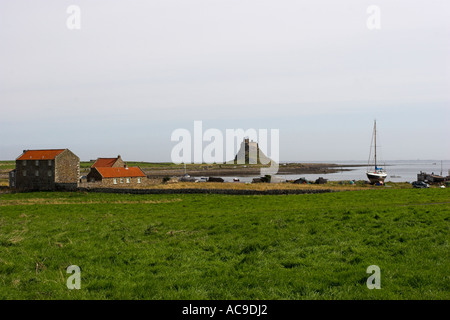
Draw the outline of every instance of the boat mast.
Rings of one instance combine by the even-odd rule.
[[[377,169],[377,164],[376,147],[376,120],[374,120],[374,156],[375,168],[375,172]]]

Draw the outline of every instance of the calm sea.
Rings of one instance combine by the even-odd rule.
[[[385,161],[385,165],[381,165],[387,172],[387,176],[386,181],[399,182],[411,182],[417,180],[417,174],[421,171],[440,175],[441,171],[441,160],[396,160],[394,161]],[[323,174],[324,173],[316,174],[286,175],[278,175],[276,176],[283,180],[294,180],[300,178],[305,178],[308,180],[314,180],[320,177],[322,177],[331,181],[348,180],[367,180],[366,172],[367,170],[367,160],[365,161],[316,161],[316,163],[334,163],[342,165],[356,165],[363,164],[363,167],[347,167],[344,169],[352,169],[349,171],[342,171],[337,173]],[[450,175],[450,160],[442,160],[442,174],[445,176]],[[233,178],[238,178],[242,182],[251,182],[254,177],[221,177],[227,182],[233,181]],[[309,163],[314,163],[310,161]]]

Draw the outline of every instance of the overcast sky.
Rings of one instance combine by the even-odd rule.
[[[83,160],[120,155],[124,160],[169,161],[172,147],[177,143],[170,141],[171,132],[179,127],[193,130],[193,120],[202,120],[204,129],[280,129],[280,161],[301,161],[364,160],[368,158],[373,122],[377,118],[383,159],[450,159],[450,0],[391,1],[336,0],[135,0],[43,1],[1,0],[0,8],[0,159],[15,159],[24,149],[45,148],[69,148]],[[68,5],[78,5],[81,11],[80,30],[72,30],[67,27]],[[370,4],[380,7],[380,29],[370,30],[366,23]]]

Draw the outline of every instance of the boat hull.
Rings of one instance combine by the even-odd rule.
[[[369,180],[372,184],[375,184],[379,182],[384,182],[385,178],[387,177],[387,173],[383,172],[367,172],[366,174]]]

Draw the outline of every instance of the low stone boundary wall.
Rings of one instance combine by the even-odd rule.
[[[282,190],[284,189],[262,190],[250,190],[228,189],[199,189],[195,188],[187,189],[135,189],[113,188],[78,188],[79,191],[90,192],[109,193],[132,194],[215,194],[238,195],[284,195],[307,194],[314,194],[336,192],[338,190],[324,189],[290,189]]]
[[[78,188],[77,183],[55,183],[55,191],[76,191]]]

